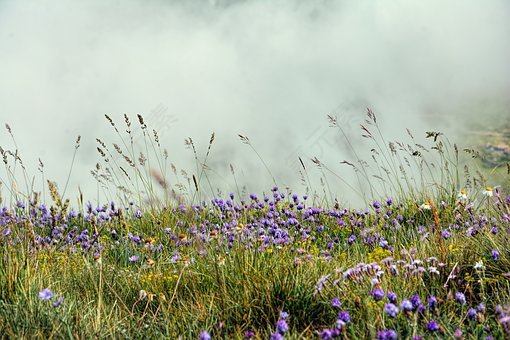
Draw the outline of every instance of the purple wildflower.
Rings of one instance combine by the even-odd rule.
[[[2,231],[2,237],[4,237],[4,238],[10,234],[11,233],[11,229],[8,227],[3,230]]]
[[[287,323],[284,319],[280,319],[277,323],[276,325],[276,329],[278,333],[282,334],[282,335],[287,332],[289,328]]]
[[[331,300],[331,304],[333,307],[337,307],[337,308],[341,306],[341,301],[336,297]]]
[[[280,319],[284,319],[285,320],[289,318],[289,314],[287,312],[281,311],[280,311],[279,315]]]
[[[350,316],[348,312],[347,311],[343,311],[338,314],[338,319],[344,321],[342,322],[349,323],[350,321]]]
[[[437,298],[434,296],[430,296],[428,300],[428,307],[430,311],[434,311],[437,306],[438,302]]]
[[[319,336],[320,336],[321,339],[327,340],[332,339],[339,336],[341,334],[339,329],[323,329]]]
[[[335,328],[339,330],[340,330],[345,328],[346,324],[343,320],[339,319],[335,322]]]
[[[408,300],[403,300],[400,304],[400,308],[405,312],[409,312],[414,310],[413,304]]]
[[[504,311],[501,305],[496,305],[495,309],[496,317],[500,319],[504,317],[505,315]]]
[[[131,262],[134,263],[139,261],[139,256],[135,255],[132,256],[128,258],[130,259],[128,259],[130,263]]]
[[[466,304],[466,299],[465,295],[461,292],[457,292],[455,295],[455,300],[461,304],[463,305]]]
[[[510,316],[503,316],[503,317],[499,319],[499,321],[503,326],[503,327],[507,329],[510,324]]]
[[[204,331],[200,333],[199,338],[201,340],[210,340],[211,338],[210,334],[206,331]]]
[[[484,313],[486,309],[485,305],[482,303],[480,303],[477,307],[477,311],[483,313]]]
[[[384,330],[377,333],[377,340],[397,340],[397,335],[396,331],[392,330]]]
[[[328,340],[333,339],[332,330],[326,328],[321,331],[320,335],[319,335],[321,339]]]
[[[448,239],[451,235],[451,232],[447,230],[442,229],[441,231],[440,229],[440,232],[444,239]]]
[[[57,307],[63,302],[64,298],[63,296],[59,298],[53,303],[53,307],[55,308]]]
[[[387,297],[390,302],[394,304],[396,304],[397,300],[397,295],[392,291],[388,291],[387,293]]]
[[[392,318],[396,317],[399,311],[398,307],[392,303],[388,303],[387,305],[386,303],[384,309],[388,316]]]
[[[417,295],[415,295],[411,297],[410,300],[413,306],[414,311],[415,310],[422,305],[422,302],[419,296]]]
[[[138,235],[136,235],[132,237],[133,242],[137,244],[140,244],[141,242],[141,237]]]
[[[435,321],[429,321],[426,325],[426,329],[431,332],[434,332],[439,330],[439,324]]]
[[[270,340],[282,340],[284,339],[283,335],[282,335],[278,333],[272,333],[270,336]]]
[[[45,288],[38,293],[38,297],[42,300],[47,300],[52,299],[55,295],[50,289],[46,288]]]
[[[385,294],[383,290],[380,288],[376,288],[372,290],[370,294],[374,299],[374,300],[379,301],[383,299]]]
[[[476,309],[472,308],[470,308],[467,313],[467,318],[470,320],[475,320],[477,316],[477,312]]]
[[[491,256],[493,260],[497,261],[499,258],[499,252],[497,250],[493,249],[491,253]]]
[[[247,331],[245,334],[245,339],[250,339],[254,337],[255,337],[255,332],[251,331]]]

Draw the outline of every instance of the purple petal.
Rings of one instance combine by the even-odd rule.
[[[52,293],[50,289],[46,288],[45,288],[38,293],[38,297],[42,300],[48,300],[54,297],[55,296],[54,293]]]
[[[59,306],[63,301],[64,300],[64,296],[63,296],[59,298],[53,303],[53,307],[55,308]]]

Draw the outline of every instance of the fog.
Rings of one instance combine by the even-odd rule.
[[[490,107],[497,113],[508,109],[510,44],[510,2],[506,0],[413,1],[408,0],[361,1],[217,1],[0,1],[0,123],[8,123],[12,129],[22,158],[30,174],[36,178],[36,188],[41,187],[38,158],[44,162],[44,175],[64,187],[72,158],[76,136],[82,137],[66,195],[74,200],[80,187],[86,197],[97,198],[97,186],[89,172],[100,159],[94,138],[98,137],[110,145],[119,140],[103,115],[109,114],[123,131],[123,115],[128,114],[136,124],[136,113],[144,116],[147,124],[159,131],[162,145],[168,149],[169,161],[193,174],[195,168],[193,155],[184,145],[184,138],[192,137],[201,156],[205,153],[211,132],[216,136],[209,160],[211,183],[225,192],[233,189],[229,165],[233,164],[239,185],[246,185],[248,192],[268,191],[273,183],[263,164],[249,146],[240,142],[238,134],[248,136],[253,146],[267,164],[279,185],[301,193],[306,190],[300,182],[298,156],[303,159],[316,184],[319,174],[309,159],[318,158],[339,174],[346,173],[339,161],[352,159],[352,151],[336,130],[329,127],[326,115],[333,114],[349,134],[352,145],[362,150],[367,147],[359,128],[369,106],[376,113],[384,134],[390,139],[405,135],[406,126],[419,135],[428,130],[444,131],[453,139],[464,139],[468,120],[481,118]],[[340,200],[349,200],[350,193],[331,176],[331,184]],[[6,129],[0,132],[0,145],[6,149],[15,149]],[[0,168],[0,180],[6,181],[6,169]]]

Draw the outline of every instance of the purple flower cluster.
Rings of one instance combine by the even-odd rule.
[[[387,293],[387,297],[390,302],[394,304],[398,303],[397,302],[397,295],[392,291],[388,291]]]
[[[385,295],[385,292],[380,288],[376,288],[372,290],[370,294],[374,299],[375,301],[379,301],[383,299]]]
[[[433,312],[436,308],[438,304],[438,301],[436,297],[434,296],[430,296],[428,300],[428,309]]]
[[[461,292],[457,292],[456,294],[455,292],[455,301],[456,301],[462,305],[465,305],[467,303],[465,295]]]
[[[377,340],[396,340],[398,339],[397,334],[398,333],[394,330],[384,330],[377,333]]]
[[[384,309],[385,311],[390,318],[395,318],[397,315],[399,311],[399,308],[395,305],[392,303],[386,303]]]
[[[326,328],[321,331],[319,335],[322,339],[332,339],[340,336],[347,325],[351,320],[350,314],[346,311],[343,311],[339,312],[338,317],[335,323],[334,328],[328,329],[330,328]]]
[[[210,340],[212,339],[210,335],[207,331],[202,331],[204,332],[201,332],[199,336],[199,340]]]
[[[289,314],[283,311],[280,311],[279,319],[276,324],[276,332],[272,334],[271,333],[270,339],[275,339],[275,340],[279,339],[283,339],[284,334],[289,330],[289,325],[288,327],[287,319],[289,318]]]
[[[339,308],[341,305],[341,301],[337,298],[336,297],[331,300],[331,304],[334,308],[335,307]]]
[[[439,330],[439,324],[435,321],[428,321],[426,325],[426,329],[430,332],[435,332]]]

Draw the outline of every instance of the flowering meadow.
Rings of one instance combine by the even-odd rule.
[[[77,207],[70,204],[51,180],[46,187],[51,200],[36,192],[22,194],[13,184],[13,168],[20,163],[16,153],[1,149],[6,171],[1,173],[2,185],[10,188],[2,198],[0,217],[0,331],[2,338],[67,338],[300,339],[304,338],[341,339],[501,339],[510,337],[510,197],[503,187],[490,187],[490,180],[481,175],[471,176],[468,167],[457,162],[458,148],[450,155],[447,140],[438,133],[426,133],[431,146],[379,142],[375,147],[374,163],[387,170],[381,172],[381,185],[368,188],[377,198],[367,199],[363,208],[351,208],[334,200],[325,199],[310,187],[302,194],[277,186],[255,193],[234,192],[210,197],[197,193],[207,175],[204,159],[190,179],[191,189],[187,196],[177,194],[148,165],[148,160],[128,151],[133,139],[114,147],[123,157],[114,162],[107,143],[99,140],[98,152],[105,162],[92,172],[97,178],[120,189],[124,196],[100,203],[80,198]],[[364,162],[352,162],[361,183],[373,178]],[[375,116],[369,111],[367,125],[361,127],[369,140],[377,130]],[[146,198],[157,191],[149,184],[152,177],[163,190],[165,199]],[[159,141],[155,131],[146,134],[149,147],[159,151]],[[427,152],[436,152],[436,171],[426,156]],[[153,163],[165,167],[166,151],[162,151],[163,157]],[[324,171],[330,169],[315,158],[314,165]],[[139,117],[142,130],[148,132],[143,120]],[[118,183],[132,183],[131,189]],[[476,151],[465,149],[471,155]]]

